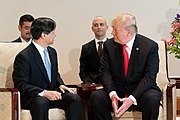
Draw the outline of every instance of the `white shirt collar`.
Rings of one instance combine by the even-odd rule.
[[[97,44],[98,44],[99,41],[101,41],[105,42],[107,40],[106,36],[103,40],[99,40],[95,38],[96,45]]]
[[[126,49],[128,53],[129,58],[130,58],[132,49],[135,39],[136,34],[135,33],[131,40],[127,43],[126,44],[127,48],[126,46]]]
[[[32,37],[28,42],[25,40],[20,36],[20,38],[22,42],[22,43],[26,43],[30,44],[32,41]]]
[[[44,63],[45,65],[44,56],[44,51],[43,53],[44,49],[48,49],[46,48],[44,48],[40,46],[40,45],[33,41],[32,42],[35,46],[39,52]],[[50,61],[49,54],[48,56],[48,60]]]
[[[45,48],[44,48],[35,42],[33,40],[32,42],[38,50],[38,51],[43,53],[43,52]],[[46,49],[47,49],[47,48],[46,47]]]
[[[134,36],[132,38],[126,45],[131,51],[132,49],[135,38],[136,34],[134,34]]]
[[[95,38],[96,49],[98,50],[98,45],[99,47],[98,42],[103,41],[103,43],[107,40],[106,36],[103,40],[99,40]],[[102,45],[102,47],[103,47],[103,46]]]

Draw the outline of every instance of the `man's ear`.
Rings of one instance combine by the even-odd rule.
[[[47,36],[45,33],[42,33],[41,36],[43,39]]]
[[[21,31],[21,25],[18,25],[18,30]]]

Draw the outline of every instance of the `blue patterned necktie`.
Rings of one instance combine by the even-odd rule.
[[[50,83],[51,81],[51,65],[49,60],[48,59],[48,52],[46,48],[43,52],[44,54],[44,58],[45,66],[48,76]]]

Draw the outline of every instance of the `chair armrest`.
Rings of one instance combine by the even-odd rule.
[[[176,115],[176,93],[175,95],[176,91],[176,83],[174,82],[169,82],[167,85],[166,93],[167,97],[166,101],[167,105],[166,108],[167,106],[167,120],[174,120]]]
[[[18,94],[19,96],[18,91],[16,88],[0,88],[0,92],[11,92],[12,96],[12,119],[14,120],[18,120],[19,118],[19,113],[18,108],[19,110],[18,105],[19,107],[18,102]]]

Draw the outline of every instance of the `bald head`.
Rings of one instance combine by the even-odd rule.
[[[94,32],[95,36],[98,40],[101,40],[105,38],[106,36],[106,31],[108,30],[108,26],[106,20],[101,16],[97,16],[93,19],[92,24],[92,31]]]

